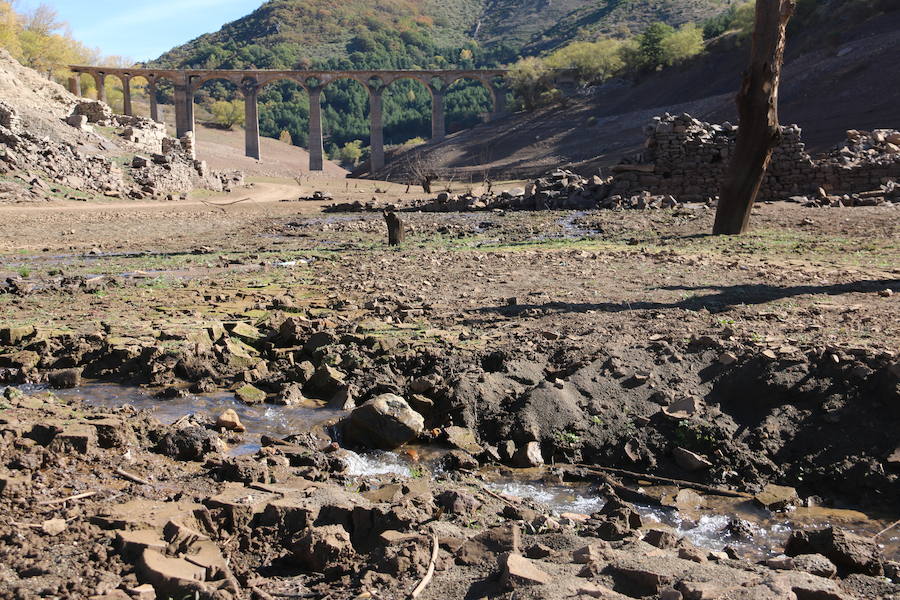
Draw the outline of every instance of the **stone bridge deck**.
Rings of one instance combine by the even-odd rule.
[[[452,84],[462,79],[478,80],[487,90],[493,102],[492,119],[505,111],[505,70],[387,70],[332,71],[314,70],[185,70],[114,68],[75,65],[69,68],[76,74],[72,81],[72,93],[81,96],[81,74],[92,76],[96,83],[100,100],[106,101],[104,84],[107,76],[118,77],[122,83],[125,115],[133,115],[130,81],[136,78],[144,78],[148,85],[151,118],[160,121],[155,91],[159,81],[169,81],[174,85],[177,136],[181,137],[195,130],[194,107],[194,93],[205,82],[215,80],[229,81],[239,89],[245,100],[246,156],[260,160],[258,95],[265,86],[278,81],[291,81],[298,84],[308,92],[310,100],[309,133],[310,171],[322,171],[324,164],[324,146],[321,110],[321,93],[330,83],[342,80],[355,80],[366,88],[370,101],[370,171],[374,172],[384,167],[383,116],[383,91],[396,81],[405,79],[418,81],[425,85],[432,98],[432,141],[439,141],[446,136],[444,94]]]

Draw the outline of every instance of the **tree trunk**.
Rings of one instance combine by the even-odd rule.
[[[387,210],[383,213],[386,221],[388,232],[388,241],[390,246],[396,246],[401,244],[404,240],[405,235],[402,221],[393,210]]]
[[[781,133],[778,117],[778,94],[786,37],[786,26],[795,8],[796,0],[757,0],[755,29],[753,35],[750,67],[744,74],[741,88],[736,99],[739,116],[739,128],[733,157],[721,190],[713,233],[731,235],[743,233],[748,226],[752,208],[760,189],[773,149],[780,142]]]

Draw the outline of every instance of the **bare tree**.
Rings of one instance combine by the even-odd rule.
[[[742,85],[736,100],[740,120],[734,155],[721,189],[713,233],[731,235],[743,233],[748,226],[752,208],[760,189],[774,148],[779,143],[781,134],[778,117],[778,93],[786,39],[786,28],[796,6],[796,0],[757,0],[750,66],[744,74]]]

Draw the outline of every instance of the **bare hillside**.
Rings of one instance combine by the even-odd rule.
[[[747,59],[748,45],[732,37],[718,42],[716,48],[681,68],[665,70],[634,85],[620,81],[611,82],[567,103],[529,113],[520,113],[449,137],[445,142],[416,149],[422,160],[438,169],[458,169],[480,173],[487,168],[504,176],[532,176],[564,163],[588,170],[618,162],[622,156],[639,150],[644,140],[642,130],[655,114],[686,112],[709,121],[736,120],[733,98]],[[900,126],[900,108],[895,100],[900,96],[900,79],[896,65],[900,36],[900,12],[893,11],[844,33],[841,42],[823,49],[821,42],[808,52],[810,34],[791,40],[781,94],[781,121],[801,125],[804,139],[812,151],[822,151],[843,140],[847,129],[867,129]]]

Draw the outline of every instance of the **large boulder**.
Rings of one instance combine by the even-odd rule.
[[[413,440],[421,434],[424,429],[424,418],[410,407],[403,398],[394,394],[382,394],[355,409],[342,423],[342,430],[346,441],[352,444],[373,448],[389,450],[397,448]]]
[[[829,527],[821,530],[793,532],[787,541],[785,547],[785,555],[792,556],[818,554],[828,558],[844,573],[857,573],[876,576],[882,575],[884,558],[878,544],[873,540],[856,535],[838,528]]]

